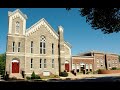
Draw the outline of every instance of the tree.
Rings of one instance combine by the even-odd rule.
[[[0,54],[0,75],[4,75],[5,73],[5,63],[6,57],[5,52],[4,54]]]
[[[116,32],[116,33],[120,31],[120,8],[80,8],[79,11],[81,16],[86,18],[86,22],[89,23],[94,30],[100,30],[105,34],[109,34],[115,32]],[[66,8],[67,11],[68,9],[68,11],[72,9],[70,8]]]

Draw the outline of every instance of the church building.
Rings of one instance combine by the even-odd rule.
[[[59,75],[61,71],[62,72],[65,71],[69,72],[71,69],[71,45],[67,42],[64,39],[64,30],[62,26],[58,26],[58,32],[56,32],[44,18],[41,19],[30,27],[28,28],[26,28],[26,24],[27,16],[18,9],[12,12],[10,11],[8,11],[8,32],[7,37],[6,56],[6,66],[5,70],[9,75],[11,77],[21,78],[22,76],[22,72],[24,72],[25,76],[31,76],[31,75],[34,70],[35,74],[45,76],[55,75]]]

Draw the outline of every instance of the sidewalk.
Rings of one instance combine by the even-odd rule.
[[[77,79],[89,78],[102,77],[117,76],[120,76],[120,73],[116,73],[118,74],[78,74],[75,76],[62,77],[59,78],[64,79],[68,78],[72,80]]]

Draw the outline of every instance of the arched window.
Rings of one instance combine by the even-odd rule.
[[[40,39],[40,54],[45,54],[46,52],[46,41],[45,36],[41,36]]]
[[[18,33],[20,28],[20,22],[18,20],[16,23],[16,33]]]

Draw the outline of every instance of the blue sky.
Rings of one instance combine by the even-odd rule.
[[[104,34],[99,30],[93,30],[87,22],[86,24],[85,18],[80,16],[77,8],[73,8],[72,10],[68,11],[64,8],[19,8],[22,12],[28,16],[27,23],[26,23],[27,28],[31,26],[31,25],[35,23],[42,18],[45,18],[48,22],[54,29],[56,31],[58,30],[58,26],[60,25],[63,26],[64,30],[64,37],[65,41],[68,41],[72,46],[72,55],[77,55],[77,54],[93,50],[95,50],[103,52],[108,52],[120,54],[120,33]],[[0,53],[2,53],[6,52],[6,47],[8,28],[8,11],[13,11],[17,9],[15,8],[0,8],[0,44]]]

